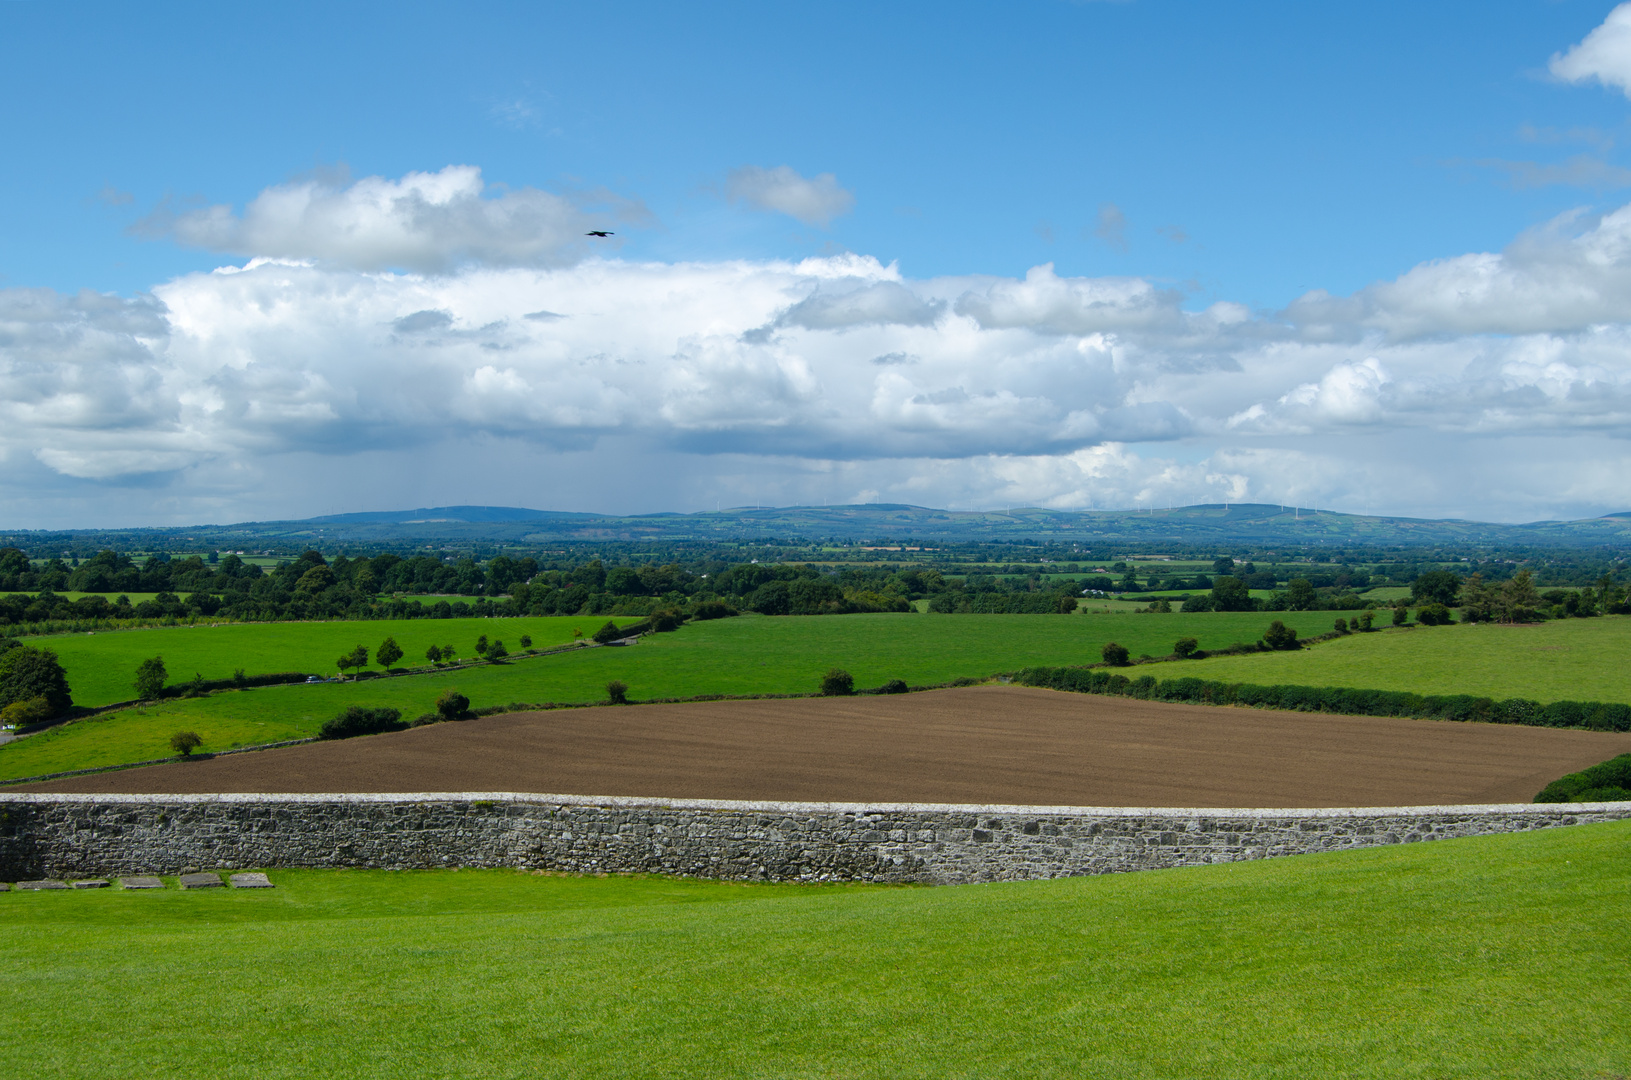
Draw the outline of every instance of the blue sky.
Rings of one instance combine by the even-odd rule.
[[[55,4],[0,2],[0,386],[9,415],[0,492],[11,525],[111,525],[235,519],[470,501],[611,511],[692,510],[720,503],[887,499],[941,505],[1111,506],[1246,499],[1512,520],[1628,509],[1631,289],[1621,289],[1618,211],[1631,188],[1625,44],[1602,2],[1325,5],[1161,2],[895,5],[279,5],[275,6]],[[610,242],[588,247],[578,226],[614,229]],[[328,209],[291,219],[288,198]]]

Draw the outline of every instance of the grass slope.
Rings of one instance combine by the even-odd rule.
[[[1345,637],[1297,652],[1209,659],[1182,664],[1181,674],[1222,681],[1399,690],[1428,694],[1472,694],[1500,699],[1520,697],[1546,702],[1564,699],[1631,703],[1631,682],[1626,675],[1626,657],[1631,654],[1631,617],[1611,616],[1601,618],[1562,620],[1524,626],[1479,624],[1426,627]],[[1160,678],[1170,677],[1180,669],[1164,665],[1154,671]]]
[[[68,724],[0,746],[0,780],[166,757],[170,735],[183,728],[202,735],[206,752],[312,735],[322,723],[351,704],[395,706],[410,717],[429,711],[444,688],[457,687],[478,707],[516,702],[590,702],[604,700],[607,681],[622,679],[635,699],[709,694],[804,693],[816,691],[821,674],[834,665],[848,669],[860,687],[876,687],[897,676],[920,686],[1040,664],[1097,663],[1103,643],[1115,640],[1138,653],[1166,654],[1178,637],[1196,636],[1206,648],[1257,638],[1270,621],[1262,614],[1204,613],[1136,616],[976,615],[953,616],[904,614],[727,619],[691,624],[674,633],[649,636],[633,648],[605,648],[449,672],[352,683],[268,687],[114,713]],[[407,625],[398,641],[413,655],[410,642],[440,640],[455,620],[404,624],[376,623],[288,624],[152,631],[110,667],[161,650],[175,672],[181,647],[196,642],[211,648],[229,630],[323,634],[348,644],[384,638],[385,627]],[[567,638],[579,620],[494,620],[468,620],[467,640],[507,622],[532,624],[536,643],[545,642],[536,626],[558,621]],[[71,682],[105,638],[82,636],[48,639],[54,643],[90,643],[70,666]],[[1328,613],[1314,611],[1287,620],[1307,635],[1329,625]],[[326,642],[323,655],[346,648]],[[247,650],[247,636],[234,654]]]
[[[462,657],[473,658],[477,636],[502,639],[512,653],[520,651],[519,636],[530,634],[537,649],[570,642],[575,628],[589,636],[606,621],[604,617],[529,617],[509,619],[386,620],[376,621],[219,624],[60,635],[27,640],[55,650],[68,673],[75,703],[91,707],[132,699],[135,670],[147,658],[162,654],[172,683],[187,682],[198,672],[208,679],[230,678],[238,667],[250,674],[291,671],[336,674],[335,659],[360,644],[368,648],[371,662],[379,644],[390,635],[405,652],[404,665],[425,664],[424,651],[431,645],[454,645]],[[630,616],[618,622],[638,621]]]
[[[274,892],[0,894],[0,1005],[14,1021],[0,1027],[0,1056],[15,1074],[42,1078],[159,1073],[200,1061],[216,1077],[887,1077],[1508,1078],[1578,1080],[1631,1073],[1631,1032],[1621,1006],[1630,990],[1631,821],[1559,830],[1110,877],[949,888],[767,886],[651,878],[561,878],[510,872],[273,871]]]

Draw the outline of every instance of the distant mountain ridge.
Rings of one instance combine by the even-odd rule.
[[[0,541],[30,545],[58,540],[142,549],[167,543],[288,549],[297,546],[444,544],[542,545],[584,542],[724,542],[778,539],[968,543],[1020,540],[1088,546],[1173,544],[1191,547],[1356,545],[1376,547],[1443,545],[1611,547],[1631,551],[1631,511],[1575,521],[1546,521],[1512,525],[1461,520],[1355,515],[1268,504],[1205,504],[1160,510],[1074,511],[1022,507],[1003,511],[955,511],[902,504],[854,504],[825,506],[741,507],[708,512],[616,515],[487,506],[452,506],[328,515],[308,519],[166,529],[125,529],[14,533]]]

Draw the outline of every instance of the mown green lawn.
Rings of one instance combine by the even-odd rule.
[[[243,623],[150,628],[59,635],[30,639],[26,643],[54,649],[67,671],[75,703],[92,707],[132,699],[136,667],[148,657],[163,655],[172,684],[184,683],[201,673],[205,679],[230,678],[238,667],[250,674],[295,671],[336,676],[336,658],[361,644],[368,649],[371,665],[380,643],[390,635],[406,653],[401,665],[427,665],[424,655],[427,647],[453,645],[461,657],[474,658],[476,638],[502,639],[511,653],[520,651],[519,636],[530,635],[536,649],[572,641],[574,628],[589,636],[606,621],[604,617],[530,617],[509,619],[466,618],[328,622]],[[635,617],[623,617],[618,622],[635,623]]]
[[[266,687],[112,713],[75,722],[0,746],[0,780],[164,757],[173,732],[190,729],[203,737],[205,752],[303,737],[350,704],[394,706],[410,718],[429,711],[444,688],[457,687],[478,707],[512,703],[604,701],[607,681],[621,679],[634,699],[712,694],[805,693],[817,691],[822,673],[836,665],[853,673],[858,687],[877,687],[894,677],[922,686],[1032,666],[1098,662],[1104,642],[1115,640],[1134,652],[1165,655],[1178,637],[1194,636],[1211,648],[1258,637],[1270,621],[1262,614],[1202,613],[1073,617],[1050,615],[937,615],[903,614],[795,617],[743,617],[688,624],[674,633],[647,636],[634,647],[602,648],[446,672],[347,683]],[[301,630],[348,643],[323,647],[336,655],[350,644],[383,637],[387,626],[408,627],[397,640],[407,649],[418,634],[431,641],[447,636],[439,629],[460,623],[471,642],[479,631],[496,637],[499,623],[531,623],[536,644],[545,640],[536,626],[559,622],[558,638],[593,620],[494,620],[285,624],[153,631],[116,663],[135,671],[134,657],[162,650],[168,664],[183,644],[233,639],[210,637],[236,628],[297,642]],[[1314,612],[1288,620],[1306,635],[1328,626],[1328,613]],[[71,682],[104,636],[48,639],[92,644],[69,665]]]
[[[0,893],[1,1055],[10,1074],[41,1078],[175,1074],[266,1080],[281,1078],[787,1077],[1320,1078],[1591,1080],[1631,1074],[1631,1030],[1623,1011],[1631,983],[1631,822],[1265,861],[1084,879],[943,888],[770,886],[640,877],[547,877],[500,871],[273,871],[274,891]]]
[[[1352,635],[1295,652],[1218,658],[1183,663],[1181,673],[1208,679],[1261,684],[1295,684],[1409,691],[1427,694],[1472,694],[1500,699],[1518,697],[1547,702],[1562,700],[1631,702],[1631,617],[1608,616],[1594,619],[1572,619],[1517,626],[1462,624]],[[1171,677],[1179,668],[1165,664],[1152,671],[1160,678]]]

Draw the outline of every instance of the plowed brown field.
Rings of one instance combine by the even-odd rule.
[[[1550,780],[1631,750],[1631,735],[1389,718],[1349,717],[1159,703],[1013,687],[983,687],[891,696],[646,705],[514,714],[389,734],[63,779],[9,790],[128,793],[517,792],[754,800],[1268,808],[1527,802]]]

